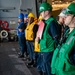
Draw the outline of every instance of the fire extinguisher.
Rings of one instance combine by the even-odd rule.
[[[2,24],[2,20],[0,20],[0,26]]]
[[[4,28],[8,28],[9,25],[7,21],[4,21],[1,23],[1,27]]]
[[[2,30],[1,23],[2,25],[2,20],[0,20],[0,31]]]

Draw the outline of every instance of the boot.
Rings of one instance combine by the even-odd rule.
[[[24,55],[19,55],[18,58],[24,58]]]
[[[30,60],[32,61],[28,63],[27,66],[27,67],[31,68],[29,67],[33,67],[34,61],[35,60]]]
[[[46,75],[46,71],[45,73],[44,71],[42,75]]]
[[[33,67],[37,67],[37,63],[35,59],[34,58],[34,62]]]
[[[34,61],[33,67],[37,67],[37,65]]]
[[[38,74],[43,75],[43,72],[41,71],[38,72],[40,73]]]

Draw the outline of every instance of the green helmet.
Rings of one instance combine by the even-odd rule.
[[[44,11],[48,10],[52,11],[52,7],[49,3],[45,2],[43,2],[40,6],[39,11],[40,13]]]
[[[71,14],[75,15],[75,3],[71,3],[67,8],[65,14]]]

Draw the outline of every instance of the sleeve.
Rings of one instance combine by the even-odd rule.
[[[22,23],[21,22],[18,28],[23,30],[24,31],[26,27],[26,24]]]
[[[34,25],[33,29],[34,35],[34,40],[36,38],[36,34],[38,30],[38,25],[36,25],[38,24]]]
[[[52,21],[50,24],[49,30],[49,34],[50,34],[57,44],[58,44],[59,38],[58,25],[55,21]]]
[[[38,27],[37,23],[35,26],[34,24],[33,31],[33,32],[37,32],[38,28]]]

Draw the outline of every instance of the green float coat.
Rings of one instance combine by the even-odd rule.
[[[66,43],[62,44],[60,49],[56,48],[53,55],[51,66],[52,74],[61,75],[75,75],[75,66],[71,65],[69,61],[69,55],[72,49],[75,44],[75,30],[74,28],[70,34],[69,33],[67,40],[66,38]]]
[[[42,37],[42,39],[40,41],[40,52],[50,52],[54,50],[54,41],[51,36],[50,36],[48,32],[50,25],[50,23],[54,20],[51,16],[49,19],[45,21],[45,25],[46,23],[45,27]]]

